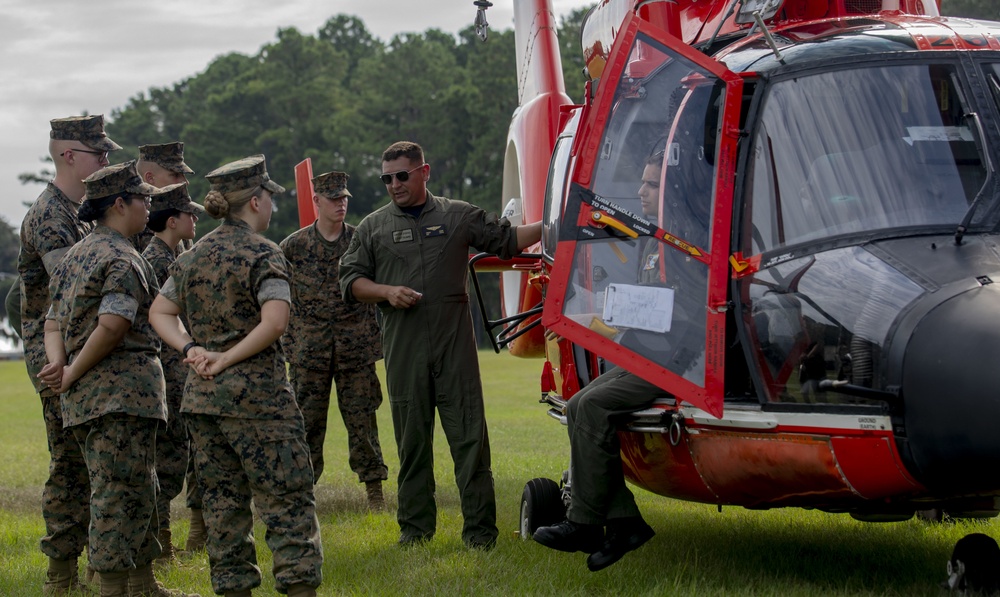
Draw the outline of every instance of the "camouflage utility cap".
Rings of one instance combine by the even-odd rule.
[[[124,194],[124,193],[147,196],[156,193],[159,189],[142,181],[136,170],[136,162],[133,160],[128,162],[117,164],[100,169],[88,177],[84,181],[86,189],[86,200],[90,201]]]
[[[211,184],[211,189],[223,193],[251,189],[260,185],[272,193],[283,193],[285,188],[272,181],[267,173],[264,154],[257,154],[224,165],[208,173],[205,177]]]
[[[200,215],[205,211],[202,206],[192,201],[188,189],[188,183],[177,183],[159,189],[151,195],[151,201],[150,212],[156,212],[171,209],[175,209],[181,212],[190,213]]]
[[[73,140],[78,141],[90,148],[101,151],[114,151],[123,149],[106,135],[104,128],[104,115],[93,115],[91,116],[77,116],[50,120],[51,127],[50,136],[52,140]]]
[[[194,170],[185,163],[183,154],[184,146],[183,142],[173,142],[162,144],[150,144],[139,146],[139,160],[153,162],[169,171],[186,174],[193,174]]]
[[[315,176],[312,180],[315,193],[326,197],[329,199],[334,199],[342,197],[353,197],[347,188],[347,182],[349,175],[342,172],[333,171]]]

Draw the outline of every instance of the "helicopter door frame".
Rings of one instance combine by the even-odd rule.
[[[575,160],[552,273],[543,312],[543,326],[657,385],[675,397],[721,418],[723,412],[725,335],[734,183],[743,81],[740,76],[631,12],[619,31],[591,108],[585,115],[574,143]],[[643,72],[642,55],[651,47],[667,57],[654,70],[672,65],[697,67],[674,83],[677,89],[708,83],[721,86],[723,102],[707,114],[718,117],[714,141],[714,176],[712,182],[709,246],[699,248],[670,232],[669,222],[659,222],[667,231],[634,216],[626,209],[616,210],[591,190],[599,160],[609,151],[603,142],[624,83],[630,83]],[[657,240],[661,257],[665,253],[701,263],[707,272],[706,297],[691,319],[705,318],[696,333],[704,328],[703,361],[696,358],[692,368],[705,368],[694,376],[673,371],[612,339],[607,327],[588,323],[564,311],[580,290],[579,280],[572,280],[578,243],[599,238],[644,240],[643,236]],[[580,269],[593,267],[585,250],[580,256]],[[594,222],[603,216],[606,225],[595,231]],[[659,204],[664,205],[663,190],[659,191]],[[590,289],[603,300],[606,293]],[[662,281],[665,260],[660,261]],[[595,299],[590,304],[601,310]],[[626,263],[620,251],[612,247]],[[669,221],[670,212],[662,214]],[[608,312],[607,300],[602,310]],[[640,46],[646,39],[647,49]],[[628,68],[628,78],[622,79]]]

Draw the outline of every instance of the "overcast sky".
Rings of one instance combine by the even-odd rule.
[[[344,13],[358,16],[373,34],[384,41],[401,32],[421,32],[434,27],[453,33],[473,23],[476,11],[472,0],[294,0],[286,3],[267,0],[172,0],[153,2],[145,0],[0,0],[0,145],[0,215],[17,229],[26,211],[21,202],[34,199],[42,191],[42,185],[22,185],[17,179],[18,173],[39,171],[47,151],[49,119],[89,113],[110,115],[112,109],[123,107],[129,98],[152,87],[165,87],[204,71],[213,58],[233,51],[252,55],[262,46],[275,40],[276,29],[293,26],[305,34],[314,34],[333,15]],[[493,29],[505,29],[513,27],[513,0],[495,0],[486,15]],[[596,0],[551,0],[558,18],[578,7],[592,6]]]

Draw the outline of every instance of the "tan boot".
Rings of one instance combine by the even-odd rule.
[[[49,566],[46,574],[46,578],[43,588],[43,594],[49,596],[60,596],[65,595],[73,591],[81,591],[85,588],[80,583],[77,569],[78,561],[76,558],[65,560],[57,560],[49,557]]]
[[[108,572],[100,574],[100,597],[129,597],[129,571],[120,571],[118,572]]]
[[[91,567],[90,563],[88,562],[85,572],[85,583],[94,587],[100,587],[101,582],[99,573]]]
[[[189,594],[179,590],[167,589],[157,581],[154,576],[151,564],[147,564],[128,571],[128,595],[131,597],[201,597],[197,594]]]
[[[160,544],[162,549],[160,555],[155,558],[155,563],[160,564],[164,564],[176,559],[177,551],[172,544],[172,534],[170,528],[161,528],[158,534],[158,541]]]
[[[316,597],[317,594],[315,588],[304,584],[296,584],[288,586],[287,595],[289,597]]]
[[[380,480],[366,482],[366,490],[368,506],[368,509],[372,511],[381,511],[385,510],[385,504],[382,489],[382,481]]]
[[[191,519],[190,530],[185,547],[185,551],[192,552],[204,550],[207,537],[206,528],[202,509],[191,509]]]

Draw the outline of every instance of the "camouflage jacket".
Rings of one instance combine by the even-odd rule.
[[[170,404],[179,405],[189,367],[183,362],[183,358],[177,350],[164,343],[162,343],[160,357],[163,369],[168,400]],[[161,286],[169,276],[168,270],[170,266],[176,259],[174,252],[162,240],[153,236],[141,255],[148,261],[154,272],[157,286]]]
[[[315,223],[290,235],[280,245],[291,268],[292,311],[288,331],[282,338],[282,344],[292,366],[316,370],[339,369],[351,369],[374,362],[382,357],[381,337],[374,306],[369,304],[347,304],[342,300],[339,282],[339,259],[348,246],[356,228],[345,223],[343,232],[337,240],[332,242],[324,240]]]
[[[68,249],[83,239],[94,227],[89,223],[81,222],[77,215],[78,205],[70,200],[60,189],[50,182],[29,209],[22,223],[20,234],[21,247],[18,257],[18,271],[21,277],[21,318],[25,360],[29,375],[37,391],[41,391],[43,386],[36,376],[46,362],[44,343],[44,320],[50,304],[49,285],[49,270],[53,269]]]
[[[115,230],[99,225],[94,232],[69,250],[53,272],[50,288],[52,310],[49,317],[58,321],[69,362],[73,362],[96,327],[101,314],[121,315],[132,322],[124,338],[116,348],[77,380],[62,397],[63,425],[68,428],[110,413],[123,413],[139,417],[166,420],[163,373],[158,357],[160,342],[148,319],[149,308],[157,293],[156,279],[151,267],[134,249],[127,239]]]
[[[192,249],[181,254],[170,268],[174,296],[165,292],[165,296],[176,303],[190,324],[188,330],[195,341],[209,351],[226,351],[247,336],[260,322],[262,288],[268,282],[279,281],[287,285],[289,278],[287,262],[278,246],[255,232],[241,220],[226,220],[217,228],[196,243]],[[228,368],[211,380],[204,379],[193,371],[188,372],[181,412],[251,419],[293,419],[301,416],[288,381],[284,355],[277,341],[257,354]]]

